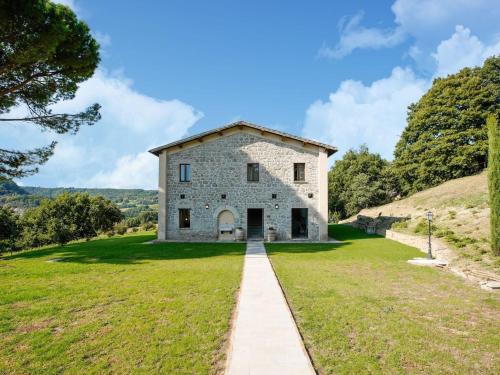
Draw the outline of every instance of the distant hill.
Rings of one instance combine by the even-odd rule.
[[[393,224],[392,229],[402,232],[424,235],[426,233],[425,213],[430,210],[434,215],[434,226],[433,233],[447,242],[464,261],[476,262],[500,272],[500,259],[495,259],[490,256],[489,232],[489,214],[487,176],[486,171],[477,175],[451,180],[440,185],[417,193],[407,198],[384,205],[362,210],[358,214],[373,217],[381,216],[406,217],[411,217],[406,222]],[[356,215],[343,222],[351,222],[356,220]]]
[[[10,180],[0,180],[0,196],[5,195],[17,194],[18,195],[24,195],[28,194],[24,189],[20,187],[14,182]]]
[[[81,192],[85,192],[91,195],[100,195],[105,197],[116,203],[127,217],[135,216],[141,212],[154,210],[158,210],[158,199],[156,190],[130,189],[113,189],[107,188],[103,189],[95,188],[47,188],[41,187],[19,186],[14,182],[10,180],[0,181],[0,206],[9,206],[17,210],[23,210],[30,207],[35,207],[39,205],[41,200],[48,198],[51,199],[65,192],[74,193]]]

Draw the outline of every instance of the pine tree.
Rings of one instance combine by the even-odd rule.
[[[76,133],[82,125],[92,125],[100,119],[99,104],[93,104],[83,112],[72,114],[52,112],[51,106],[59,101],[73,98],[80,83],[90,78],[94,72],[99,62],[99,45],[92,36],[88,26],[77,18],[75,14],[69,7],[46,0],[0,0],[0,116],[0,123],[18,123],[32,125],[61,134],[69,132]],[[22,177],[38,172],[37,166],[47,161],[53,153],[56,143],[52,141],[50,145],[27,151],[0,149],[0,177]],[[9,115],[15,108],[20,115]]]

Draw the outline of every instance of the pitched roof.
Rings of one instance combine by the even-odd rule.
[[[329,156],[337,152],[337,148],[333,146],[312,140],[300,137],[251,123],[244,121],[239,121],[205,132],[201,133],[167,144],[149,150],[149,152],[157,156],[165,149],[181,145],[185,143],[199,139],[213,134],[220,133],[226,130],[236,127],[243,127],[252,128],[264,132],[299,141],[304,143],[314,145],[326,149]]]

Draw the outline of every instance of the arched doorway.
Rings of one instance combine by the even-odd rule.
[[[235,219],[233,213],[228,210],[222,210],[218,216],[218,240],[234,240],[235,223]]]

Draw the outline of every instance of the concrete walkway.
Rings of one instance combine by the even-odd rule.
[[[262,242],[248,242],[247,247],[241,289],[230,344],[226,374],[231,375],[316,374],[306,352],[294,321],[274,273]]]

